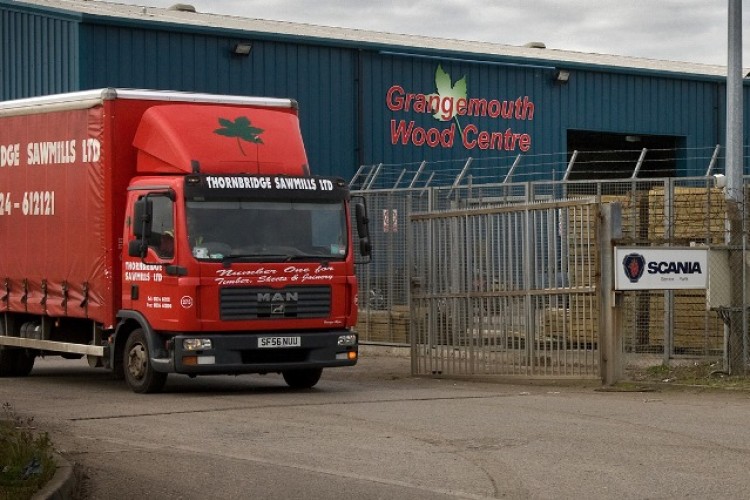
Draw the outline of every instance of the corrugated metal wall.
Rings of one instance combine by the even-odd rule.
[[[551,66],[520,67],[512,64],[472,62],[461,62],[455,60],[383,53],[369,53],[365,59],[364,72],[364,89],[365,97],[364,116],[368,117],[365,130],[365,163],[393,163],[448,160],[472,157],[496,157],[509,154],[514,156],[522,152],[518,147],[510,151],[494,149],[483,150],[477,145],[471,148],[464,147],[460,138],[460,131],[467,133],[470,141],[476,140],[479,132],[503,132],[511,128],[513,133],[525,133],[531,136],[531,154],[565,150],[565,136],[556,124],[560,123],[559,88],[553,82],[555,68]],[[466,87],[465,98],[505,101],[527,98],[534,106],[533,117],[529,114],[526,119],[505,119],[481,113],[485,116],[457,116],[451,121],[439,121],[431,114],[402,109],[401,100],[407,94],[433,94],[438,92],[436,78],[438,66],[450,77],[452,86],[465,77]],[[419,135],[407,138],[407,145],[403,145],[404,135],[399,134],[394,145],[392,119],[397,127],[404,123],[427,129],[437,128],[441,132],[456,124],[453,146],[449,148],[441,144],[434,147],[428,144],[414,145],[415,141],[422,143]],[[404,89],[388,100],[387,93],[395,84]]]
[[[484,117],[456,117],[463,127],[473,123],[479,131],[504,132],[509,128],[514,132],[530,134],[532,142],[531,155],[565,152],[567,130],[585,130],[629,134],[677,136],[683,148],[712,147],[723,141],[724,115],[724,85],[719,82],[691,80],[654,75],[615,73],[578,69],[572,69],[569,83],[562,84],[554,81],[555,67],[542,65],[526,68],[511,64],[493,64],[377,54],[370,54],[366,66],[366,102],[364,114],[370,117],[365,136],[366,163],[398,163],[423,160],[436,161],[468,157],[479,158],[519,154],[520,150],[510,151],[467,149],[457,141],[453,148],[405,147],[400,143],[393,145],[391,138],[390,119],[414,120],[417,126],[446,128],[447,124],[441,124],[428,114],[393,112],[386,105],[386,94],[391,85],[398,84],[408,92],[436,93],[435,72],[439,63],[454,81],[466,76],[468,98],[508,100],[527,97],[534,105],[533,121]],[[705,172],[706,161],[682,161],[680,175],[699,175]]]
[[[78,28],[73,16],[36,14],[26,9],[7,9],[0,7],[0,99],[19,98],[78,90]]]
[[[573,67],[568,84],[554,81],[555,67],[542,61],[544,50],[540,50],[540,61],[476,61],[477,55],[441,57],[402,48],[384,51],[354,42],[335,45],[302,38],[298,41],[212,29],[188,28],[60,13],[5,2],[0,4],[1,99],[108,86],[186,90],[235,94],[289,97],[299,100],[302,126],[312,170],[318,174],[351,177],[360,164],[461,160],[466,158],[507,159],[525,152],[519,149],[464,147],[458,131],[451,146],[419,144],[431,128],[436,135],[456,124],[457,131],[468,130],[476,140],[480,131],[528,134],[532,144],[526,155],[565,154],[568,130],[579,130],[678,137],[677,143],[686,148],[712,148],[723,141],[725,108],[723,81],[697,77],[679,77],[619,69],[610,71],[583,66]],[[453,84],[465,76],[466,97],[509,102],[519,98],[533,102],[533,119],[480,116],[459,116],[447,121],[436,120],[431,114],[388,108],[387,91],[397,84],[405,93],[430,94],[437,92],[436,71],[439,64]],[[706,161],[685,160],[678,162],[678,175],[699,175],[705,172]],[[254,44],[249,57],[232,56],[231,46],[245,38]],[[425,129],[416,136],[394,136],[393,128],[402,123]]]
[[[612,73],[574,72],[568,85],[562,88],[561,104],[567,111],[563,116],[562,128],[645,135],[665,135],[681,137],[680,144],[689,150],[704,147],[711,147],[723,142],[725,115],[724,85],[719,82],[689,80],[665,77]],[[701,159],[682,162],[680,175],[701,175],[705,173],[707,162]],[[688,153],[688,157],[696,156]]]
[[[89,48],[82,54],[81,77],[82,88],[113,86],[164,89],[293,98],[299,102],[301,122],[312,171],[318,174],[351,176],[356,166],[355,52],[349,50],[279,42],[252,40],[252,51],[248,57],[232,55],[231,48],[242,38],[101,25],[86,25],[81,33],[82,45]]]

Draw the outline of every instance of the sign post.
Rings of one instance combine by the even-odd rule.
[[[600,255],[600,291],[599,338],[600,366],[602,383],[606,385],[613,385],[622,378],[623,370],[622,294],[616,293],[613,280],[614,274],[613,270],[616,264],[613,259],[614,253],[613,241],[621,237],[621,205],[617,203],[603,204],[601,210],[599,237]]]

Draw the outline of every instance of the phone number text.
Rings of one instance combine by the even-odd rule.
[[[19,196],[13,196],[8,192],[0,192],[0,216],[11,215],[20,211],[24,216],[55,216],[55,191],[28,191]]]

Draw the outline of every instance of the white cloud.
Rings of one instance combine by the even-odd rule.
[[[471,0],[383,0],[377,3],[370,0],[190,0],[182,0],[193,4],[198,11],[252,18],[267,19],[341,27],[518,45],[531,41],[544,41],[549,48],[660,59],[725,65],[727,57],[727,2],[696,0],[497,0],[492,2]],[[119,0],[120,3],[167,7],[177,2],[171,0]],[[744,54],[750,54],[750,41],[746,36]]]

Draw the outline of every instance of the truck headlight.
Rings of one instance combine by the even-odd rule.
[[[355,334],[348,334],[346,335],[340,335],[338,339],[338,345],[341,346],[353,346],[357,344],[357,335]]]
[[[189,351],[195,351],[199,350],[212,349],[212,341],[209,339],[189,338],[187,339],[183,339],[183,349]]]

